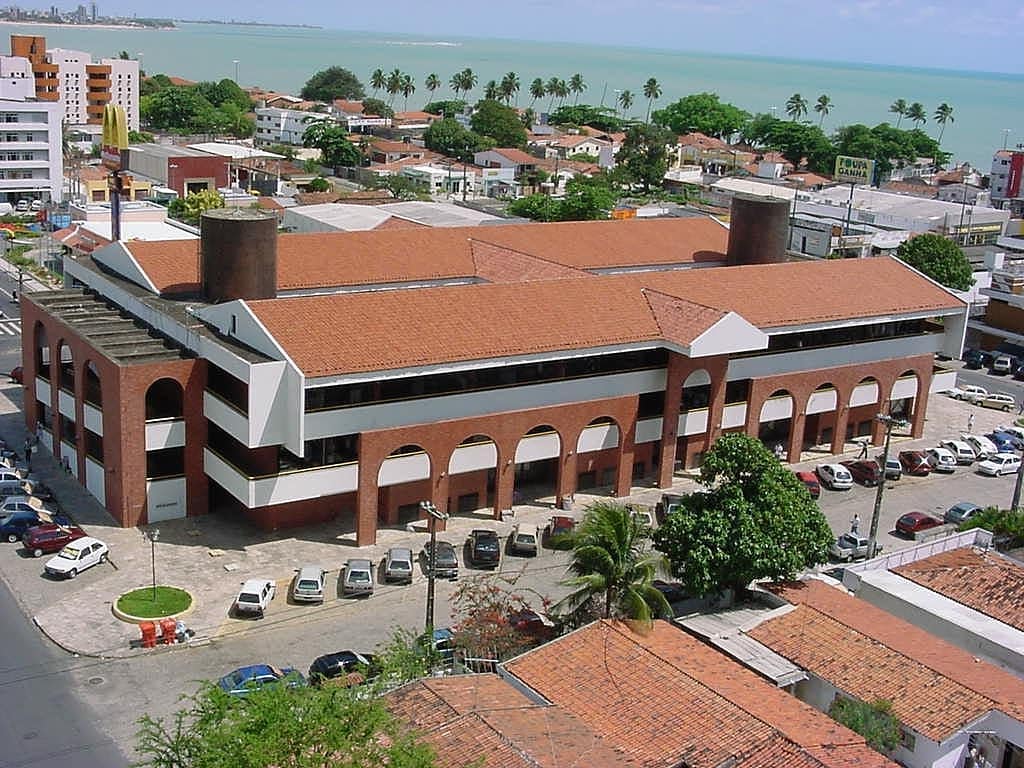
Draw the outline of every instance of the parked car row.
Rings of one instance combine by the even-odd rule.
[[[945,390],[945,393],[952,398],[982,406],[1008,412],[1017,407],[1016,399],[1011,394],[996,392],[990,392],[985,388],[978,385],[965,385]],[[1020,368],[1020,377],[1024,377],[1024,368]]]
[[[964,351],[962,358],[967,369],[976,370],[987,368],[990,374],[1000,376],[1013,374],[1015,378],[1024,379],[1024,360],[1014,354],[1000,351],[991,351],[975,349],[969,349]]]

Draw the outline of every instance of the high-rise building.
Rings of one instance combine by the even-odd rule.
[[[16,205],[24,199],[29,206],[34,201],[60,201],[62,196],[63,162],[61,147],[62,109],[56,101],[37,98],[33,64],[25,57],[0,57],[0,201]]]
[[[35,99],[61,102],[65,122],[71,125],[102,122],[103,109],[109,102],[124,107],[130,129],[137,130],[139,126],[139,63],[135,60],[103,58],[96,62],[88,52],[56,48],[47,50],[44,36],[11,35],[11,56],[28,58],[35,76]]]

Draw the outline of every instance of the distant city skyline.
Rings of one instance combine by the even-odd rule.
[[[149,0],[99,3],[101,15],[165,17],[172,12],[176,18],[253,22],[313,24],[328,28],[432,36],[441,42],[449,37],[498,38],[613,45],[874,64],[1023,74],[1024,62],[1018,54],[1020,33],[1024,26],[1024,6],[1009,0],[977,0],[969,4],[947,0],[841,0],[833,4],[804,0],[777,0],[768,3],[746,0],[530,0],[500,6],[500,12],[454,0],[390,0],[386,4],[308,2],[286,6],[267,0],[224,0],[214,5],[196,0],[180,0],[171,6]]]

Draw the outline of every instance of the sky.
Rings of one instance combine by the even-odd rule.
[[[451,37],[503,38],[606,44],[793,58],[1024,74],[1024,58],[1020,54],[1024,32],[1024,3],[1016,0],[525,0],[516,3],[445,0],[385,0],[381,3],[318,0],[284,4],[276,0],[177,0],[172,4],[150,0],[99,1],[100,14],[162,17],[171,12],[179,18],[301,23],[341,29]]]

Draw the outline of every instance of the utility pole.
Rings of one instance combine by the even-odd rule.
[[[428,560],[428,579],[426,605],[425,632],[428,642],[433,642],[435,594],[435,587],[436,575],[435,570],[436,548],[436,525],[438,520],[444,520],[448,519],[448,514],[437,509],[435,505],[429,500],[423,500],[419,505],[421,509],[427,512],[430,537],[430,542]]]
[[[1018,511],[1020,508],[1020,502],[1022,491],[1022,485],[1024,485],[1024,461],[1022,461],[1019,469],[1018,470],[1011,505],[1011,511]]]
[[[889,453],[891,433],[895,426],[904,424],[903,420],[893,416],[879,413],[875,419],[885,425],[885,437],[881,462],[881,477],[877,488],[869,532],[868,555],[869,560],[875,556],[877,533],[882,504],[883,495],[886,478],[885,474]]]

